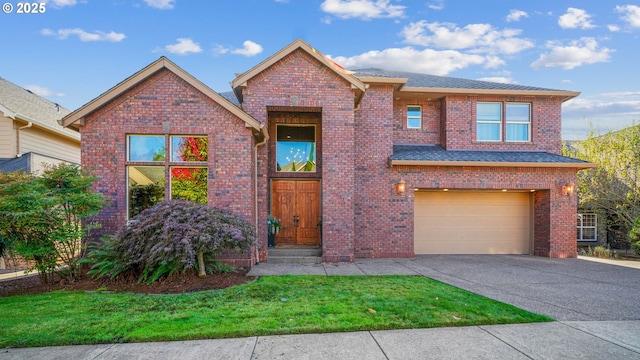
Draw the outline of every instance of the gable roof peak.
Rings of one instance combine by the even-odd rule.
[[[233,114],[245,122],[247,126],[253,128],[255,132],[261,134],[260,137],[268,137],[266,130],[260,122],[233,104],[228,100],[210,88],[174,63],[165,56],[160,56],[158,59],[89,102],[73,112],[64,117],[59,123],[63,126],[77,129],[83,124],[86,117],[108,103],[109,102],[158,72],[165,69],[176,75]]]
[[[345,69],[334,61],[314,48],[306,42],[301,39],[297,39],[249,70],[241,74],[237,75],[235,79],[231,82],[231,86],[237,97],[242,103],[242,93],[241,88],[246,87],[249,80],[265,70],[296,50],[300,50],[304,51],[313,57],[321,63],[331,69],[341,77],[350,83],[353,89],[358,93],[358,98],[366,91],[366,85],[360,80],[350,71]]]

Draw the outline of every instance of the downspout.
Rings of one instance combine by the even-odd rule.
[[[254,147],[254,198],[255,220],[255,225],[256,239],[258,238],[259,224],[258,196],[258,147],[262,145],[266,144],[269,138],[267,133],[263,131],[264,137],[262,141],[257,143]],[[256,242],[255,254],[256,256],[256,264],[259,264],[259,254],[258,243]]]
[[[21,157],[22,154],[20,150],[20,131],[24,129],[30,128],[33,126],[33,122],[32,121],[28,121],[28,124],[17,129],[17,136],[16,153],[16,157]]]

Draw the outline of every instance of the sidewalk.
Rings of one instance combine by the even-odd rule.
[[[248,359],[307,359],[326,360],[349,359],[568,359],[625,359],[640,358],[640,321],[623,321],[619,322],[562,322],[531,324],[478,326],[449,328],[419,329],[300,335],[266,336],[242,338],[149,343],[114,344],[17,349],[0,349],[0,358],[5,360],[44,359],[78,360],[83,359]]]

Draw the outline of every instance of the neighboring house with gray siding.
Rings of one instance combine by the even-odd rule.
[[[41,170],[43,163],[56,164],[61,162],[80,163],[80,136],[77,132],[60,126],[57,121],[68,114],[69,110],[5,79],[0,77],[0,172],[7,172],[23,169],[29,172],[37,172]]]
[[[63,162],[80,164],[80,136],[77,132],[60,126],[56,121],[69,114],[69,110],[5,79],[0,77],[0,172],[9,172],[23,170],[32,173],[39,173],[43,168],[43,164],[58,164]],[[0,269],[4,269],[7,265],[4,259],[0,256]]]

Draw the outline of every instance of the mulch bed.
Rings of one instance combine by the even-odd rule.
[[[177,294],[208,290],[221,289],[254,281],[255,277],[246,276],[246,272],[238,269],[236,272],[223,274],[209,274],[203,280],[194,273],[190,273],[175,275],[149,285],[137,283],[137,279],[110,279],[106,278],[94,279],[83,273],[79,279],[72,282],[56,279],[52,283],[46,284],[41,283],[39,276],[32,276],[0,281],[0,297],[28,294],[37,294],[60,290],[77,291],[101,291],[128,292],[150,294]]]

